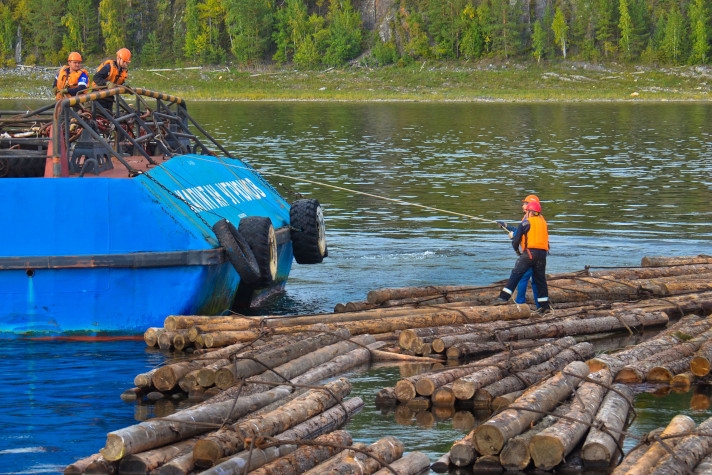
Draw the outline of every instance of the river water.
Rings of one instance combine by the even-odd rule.
[[[189,105],[190,114],[234,154],[249,161],[291,201],[299,195],[319,199],[325,210],[329,256],[320,266],[294,266],[285,292],[267,303],[263,314],[330,313],[336,304],[365,299],[369,289],[430,284],[484,285],[507,278],[515,257],[505,235],[491,221],[501,219],[515,222],[521,215],[521,198],[530,193],[539,193],[550,228],[552,246],[547,272],[571,272],[587,267],[638,266],[643,255],[710,255],[712,208],[712,144],[709,127],[712,111],[706,103],[514,104],[352,103],[201,103]],[[98,451],[104,445],[106,433],[164,411],[166,407],[129,405],[118,398],[122,391],[131,387],[134,375],[162,363],[166,355],[147,349],[142,342],[85,343],[4,341],[0,348],[5,377],[0,399],[0,474],[60,473],[65,465]],[[407,451],[422,450],[434,460],[471,429],[477,414],[412,414],[375,409],[372,398],[380,388],[394,385],[408,367],[383,366],[353,373],[354,393],[365,399],[367,407],[347,427],[357,441],[372,442],[388,434],[403,440]],[[636,402],[638,417],[630,430],[636,435],[666,424],[674,414],[685,413],[700,421],[710,416],[707,388],[696,388],[688,393],[664,395],[652,387],[641,387]],[[30,108],[34,105],[0,100],[0,109]]]

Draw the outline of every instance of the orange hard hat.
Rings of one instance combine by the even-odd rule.
[[[521,201],[526,203],[533,202],[538,202],[540,201],[537,195],[533,195],[533,194],[525,197],[525,198]]]
[[[117,57],[128,63],[132,62],[131,61],[131,53],[129,49],[125,48],[122,48],[117,51]]]
[[[542,210],[541,205],[539,201],[528,201],[525,208],[528,211],[533,211],[539,213],[541,213]]]
[[[83,60],[81,56],[78,52],[71,52],[68,57],[68,61],[75,61],[82,62]]]

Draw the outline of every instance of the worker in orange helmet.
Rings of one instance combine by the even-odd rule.
[[[116,53],[116,59],[107,59],[98,67],[93,77],[92,87],[96,89],[108,87],[108,83],[112,83],[117,86],[123,85],[128,77],[128,67],[131,60],[131,52],[126,48],[121,48]],[[113,106],[113,95],[98,101],[106,108],[109,109]]]
[[[525,217],[514,232],[512,240],[512,245],[515,251],[519,256],[511,273],[508,282],[492,304],[497,305],[506,304],[512,296],[514,289],[518,284],[527,270],[532,269],[532,277],[537,286],[538,294],[537,301],[540,306],[537,311],[541,314],[551,313],[551,307],[548,296],[548,287],[546,279],[546,259],[549,249],[549,243],[548,226],[542,214],[542,207],[540,201],[531,201],[524,204]]]
[[[87,89],[88,85],[88,74],[87,70],[82,68],[82,58],[79,52],[71,52],[67,60],[68,64],[60,69],[56,75],[53,84],[52,89],[56,99],[60,100],[68,97],[75,96],[80,92]]]
[[[537,310],[541,306],[538,301],[538,289],[532,277],[532,269],[530,268],[525,273],[518,284],[515,299],[515,303],[520,304],[526,304],[526,293],[529,282],[531,280],[532,291]],[[539,197],[531,193],[522,200],[522,209],[524,214],[522,220],[526,219],[527,215],[526,207],[528,203],[533,201],[540,202]],[[499,226],[506,231],[511,239],[513,238],[517,227],[508,224],[503,221],[495,221]]]

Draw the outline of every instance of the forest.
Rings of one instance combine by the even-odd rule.
[[[230,65],[249,67],[267,64],[283,64],[306,69],[359,64],[374,67],[390,64],[406,65],[420,60],[475,61],[483,59],[521,61],[611,61],[650,65],[702,65],[710,62],[712,0],[3,0],[0,4],[0,66],[31,65],[57,66],[65,63],[69,52],[79,51],[88,67],[114,55],[119,48],[126,47],[133,52],[132,65],[143,67],[174,67],[198,65]]]

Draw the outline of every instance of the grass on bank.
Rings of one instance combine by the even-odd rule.
[[[304,100],[337,101],[489,101],[519,102],[528,101],[673,101],[708,100],[712,86],[712,69],[695,67],[659,68],[638,68],[616,65],[568,64],[564,63],[551,65],[505,63],[489,64],[440,63],[427,61],[403,67],[389,66],[380,68],[350,67],[311,71],[275,67],[251,70],[230,67],[214,68],[152,69],[131,68],[127,84],[173,94],[189,100]],[[56,69],[19,67],[0,71],[0,98],[52,99],[50,89]]]

